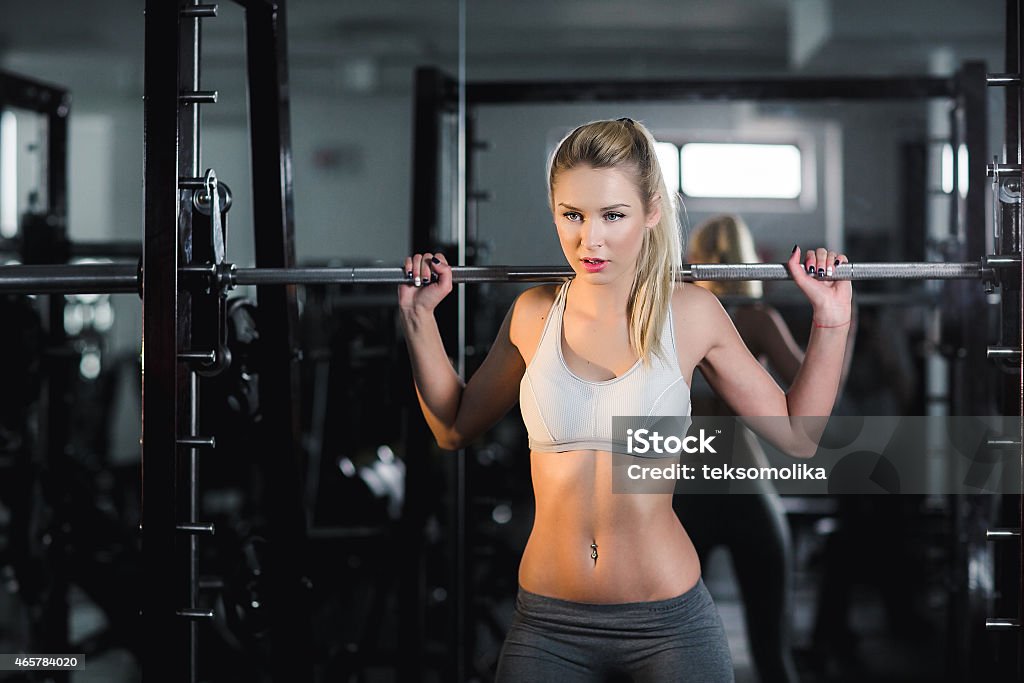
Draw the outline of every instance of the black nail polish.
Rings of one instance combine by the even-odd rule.
[[[825,273],[824,269],[820,268],[817,271],[817,273],[818,277],[822,277],[826,274]]]
[[[435,257],[431,257],[433,258],[431,259],[434,264],[439,264],[440,262],[441,261],[437,258]]]
[[[837,258],[834,262],[834,266],[838,266],[840,264],[840,260],[838,259]]]
[[[795,244],[792,249],[791,254],[796,252],[798,245]]]
[[[431,275],[430,282],[434,283],[438,281],[438,276],[435,272]]]
[[[813,265],[809,265],[808,264],[807,269],[808,274],[812,275],[815,273],[815,269]]]
[[[413,274],[414,273],[410,270],[406,272],[406,277],[411,278],[412,278]]]

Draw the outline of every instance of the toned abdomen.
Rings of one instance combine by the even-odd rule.
[[[531,453],[531,459],[536,505],[534,525],[519,568],[519,582],[527,591],[576,602],[609,603],[661,600],[677,596],[695,585],[700,575],[700,564],[695,549],[673,510],[670,493],[612,494],[610,454],[602,451],[572,451],[560,453]]]

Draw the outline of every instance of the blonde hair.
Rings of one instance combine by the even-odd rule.
[[[581,125],[562,139],[548,162],[548,184],[549,204],[554,214],[553,199],[554,185],[561,172],[579,167],[627,169],[633,178],[644,205],[645,213],[650,212],[660,195],[661,201],[661,217],[657,225],[645,230],[634,279],[629,293],[628,328],[630,342],[645,366],[650,365],[650,354],[659,350],[672,295],[682,263],[682,249],[677,209],[679,201],[677,192],[668,190],[656,152],[655,139],[645,125],[627,118],[613,120],[600,120]]]
[[[726,214],[712,217],[698,225],[690,236],[688,243],[687,263],[754,263],[760,261],[756,252],[751,232],[743,219],[738,216]],[[727,295],[740,295],[754,297],[763,297],[763,289],[761,281],[713,281],[700,283],[718,296]]]

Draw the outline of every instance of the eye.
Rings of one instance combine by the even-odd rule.
[[[579,216],[579,212],[570,211],[568,211],[563,213],[564,217],[570,220],[575,220],[571,217],[573,216]]]
[[[616,222],[624,217],[624,215],[620,213],[616,212],[610,212],[605,215],[606,218],[615,217],[612,222]]]

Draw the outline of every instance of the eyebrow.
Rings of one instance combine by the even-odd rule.
[[[621,203],[619,204],[613,205],[601,208],[599,211],[605,211],[616,208],[623,207],[630,208],[630,205]],[[571,210],[576,211],[580,211],[582,210],[572,206],[564,203],[560,203],[559,205]]]

